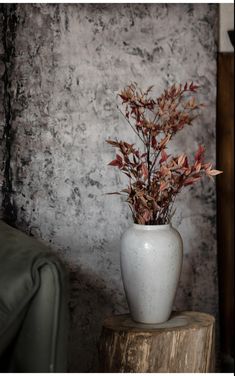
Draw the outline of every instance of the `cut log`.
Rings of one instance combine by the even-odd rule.
[[[136,372],[149,373],[147,372],[166,373],[197,373],[214,372],[214,331],[215,321],[214,317],[208,314],[196,312],[180,312],[172,314],[171,318],[166,322],[162,324],[151,325],[138,323],[131,320],[130,315],[118,315],[108,318],[104,321],[99,346],[100,372]]]

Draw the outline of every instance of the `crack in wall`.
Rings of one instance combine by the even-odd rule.
[[[6,222],[12,225],[15,223],[17,216],[17,212],[12,195],[13,191],[11,162],[13,134],[12,125],[12,109],[11,86],[11,72],[14,64],[15,46],[15,41],[17,21],[16,10],[18,5],[12,4],[7,5],[3,4],[0,8],[0,12],[3,14],[2,42],[4,50],[3,61],[5,69],[2,79],[4,91],[3,100],[3,105],[5,117],[5,122],[3,136],[3,143],[5,140],[4,151],[4,179],[2,189],[3,198],[2,203],[3,217]]]

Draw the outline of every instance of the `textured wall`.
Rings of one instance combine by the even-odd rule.
[[[199,142],[206,146],[208,159],[215,160],[215,127],[217,5],[156,4],[140,5],[134,4],[78,5],[17,5],[13,63],[10,73],[12,121],[10,125],[13,133],[11,159],[12,181],[12,198],[17,211],[16,225],[34,236],[43,239],[62,255],[70,265],[72,288],[70,304],[72,316],[72,327],[70,345],[70,370],[76,372],[96,370],[97,364],[96,344],[103,318],[112,312],[124,312],[127,308],[120,277],[119,260],[119,239],[122,232],[131,222],[130,214],[125,204],[117,197],[103,195],[122,186],[124,182],[116,171],[106,166],[113,156],[113,150],[104,142],[107,137],[122,137],[135,142],[135,137],[123,122],[115,107],[115,93],[132,80],[145,87],[154,84],[158,93],[169,83],[194,80],[202,86],[200,99],[207,104],[203,115],[192,128],[185,129],[175,140],[175,151],[195,151]],[[184,242],[184,263],[181,281],[176,300],[176,309],[193,309],[217,313],[217,287],[215,221],[215,185],[206,179],[179,197],[174,223],[182,235]]]
[[[13,93],[12,90],[13,86],[10,84],[16,79],[10,75],[15,73],[13,69],[15,50],[15,34],[17,22],[16,13],[16,4],[9,6],[5,4],[0,4],[0,84],[0,147],[0,188],[1,186],[0,201],[1,206],[0,211],[0,219],[4,213],[5,220],[15,221],[16,217],[16,211],[13,202],[11,158],[11,150],[13,146],[14,129],[13,129],[12,124],[14,113],[11,105]]]
[[[1,219],[2,211],[2,191],[1,189],[3,181],[4,175],[4,152],[5,148],[4,143],[4,122],[5,118],[4,107],[4,89],[3,78],[5,70],[4,57],[4,53],[3,36],[4,34],[3,29],[4,21],[4,17],[2,12],[0,12],[0,81],[0,134],[0,217]]]

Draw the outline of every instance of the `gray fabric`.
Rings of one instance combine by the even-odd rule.
[[[7,371],[16,372],[66,372],[66,361],[67,349],[66,345],[67,329],[67,316],[66,287],[64,269],[57,257],[49,251],[47,247],[34,239],[0,221],[0,360],[4,355],[7,347],[14,339],[14,345],[11,349],[12,354],[10,358]]]

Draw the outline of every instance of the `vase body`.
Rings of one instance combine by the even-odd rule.
[[[179,280],[181,270],[183,253],[183,244],[180,234],[170,224],[166,225],[141,225],[133,224],[123,235],[121,241],[121,268],[123,283],[131,316],[134,321],[149,324],[155,324],[167,321],[170,316]]]

